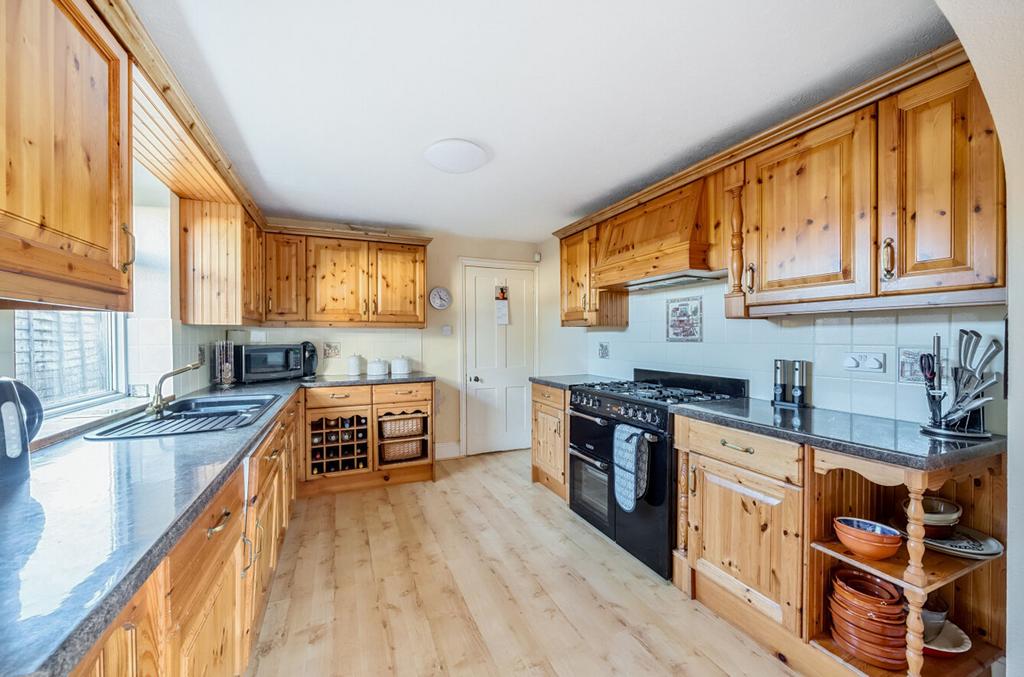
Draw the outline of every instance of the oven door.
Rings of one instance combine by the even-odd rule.
[[[615,518],[614,489],[611,463],[599,459],[584,453],[570,443],[569,456],[569,499],[570,509],[611,538],[615,539]]]

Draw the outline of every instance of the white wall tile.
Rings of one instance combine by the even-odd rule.
[[[748,378],[752,396],[770,400],[773,381],[772,362],[775,358],[812,360],[812,404],[819,407],[920,421],[925,404],[918,385],[897,384],[897,348],[902,347],[930,347],[934,332],[942,334],[944,347],[957,354],[951,342],[960,327],[976,329],[987,338],[1002,337],[1005,306],[947,310],[935,309],[882,313],[786,317],[773,320],[725,320],[723,306],[724,283],[709,283],[690,287],[633,293],[629,299],[631,328],[624,330],[589,329],[586,333],[587,370],[591,373],[619,378],[631,378],[634,367]],[[702,296],[704,315],[704,340],[700,343],[670,343],[665,340],[665,304],[668,299]],[[842,366],[846,353],[856,350],[885,353],[887,366],[884,373],[847,372]],[[999,399],[988,406],[990,429],[1005,432],[1005,401]],[[612,359],[597,359],[597,347],[600,342],[608,342]],[[997,359],[996,370],[1002,370],[1002,361]],[[996,388],[990,394],[1001,394]]]

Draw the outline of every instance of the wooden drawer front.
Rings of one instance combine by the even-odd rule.
[[[264,490],[267,481],[274,471],[280,467],[283,460],[285,438],[284,434],[287,426],[285,413],[274,421],[274,427],[250,458],[248,464],[249,479],[248,490],[248,499]]]
[[[796,443],[696,420],[689,420],[688,446],[689,450],[802,487],[802,446]]]
[[[549,405],[560,409],[564,409],[564,401],[565,391],[561,389],[535,383],[532,383],[532,399],[537,402]]]
[[[168,578],[172,617],[176,623],[180,621],[184,612],[198,599],[213,575],[221,570],[224,562],[230,558],[242,535],[243,523],[244,479],[243,469],[239,467],[220,491],[168,555]]]
[[[372,386],[344,386],[346,387],[312,388],[306,390],[306,408],[320,408],[371,404]]]
[[[373,386],[372,398],[374,404],[427,400],[432,400],[433,383],[425,383],[399,384],[377,385]]]

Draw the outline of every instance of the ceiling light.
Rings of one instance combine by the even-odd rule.
[[[473,171],[486,164],[489,159],[486,150],[480,146],[465,139],[450,138],[435,142],[425,150],[424,156],[428,163],[439,170],[449,173],[465,173]]]

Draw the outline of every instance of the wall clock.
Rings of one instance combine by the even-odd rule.
[[[435,287],[430,292],[429,297],[429,301],[432,307],[439,310],[447,309],[450,306],[452,299],[450,291],[444,287]]]

